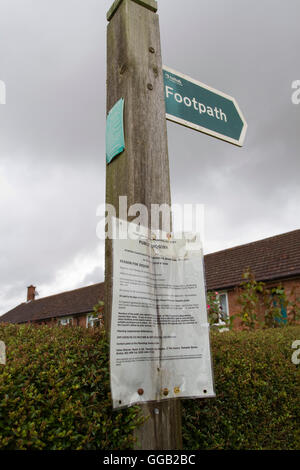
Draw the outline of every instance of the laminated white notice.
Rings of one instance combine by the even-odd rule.
[[[4,342],[2,341],[0,341],[0,364],[5,365],[6,363],[6,347]]]
[[[113,294],[110,349],[111,387],[113,407],[117,408],[150,401],[156,401],[173,398],[215,397],[209,337],[209,327],[207,316],[202,246],[197,237],[190,239],[186,234],[176,238],[171,235],[149,235],[147,230],[131,224],[131,238],[116,237],[113,241]]]

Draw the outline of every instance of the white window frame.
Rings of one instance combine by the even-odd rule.
[[[218,292],[218,297],[220,298],[221,295],[225,295],[226,303],[226,319],[229,320],[230,316],[229,308],[228,293],[227,291],[220,291],[222,292]],[[219,325],[223,325],[227,324],[225,322],[220,320],[220,317],[217,324]],[[220,304],[221,306],[221,303],[219,299]]]
[[[93,329],[94,325],[94,321],[100,321],[99,316],[99,314],[95,313],[91,313],[86,315],[86,328],[92,327]]]
[[[58,319],[58,324],[62,326],[68,326],[73,324],[73,318],[72,316],[68,316],[66,317],[62,317]]]

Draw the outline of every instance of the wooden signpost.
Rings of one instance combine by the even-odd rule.
[[[106,203],[115,208],[117,218],[122,218],[119,203],[119,196],[127,196],[127,205],[143,204],[151,214],[151,204],[164,204],[171,205],[169,171],[166,118],[175,122],[224,140],[232,144],[243,146],[247,125],[235,99],[169,68],[162,68],[159,22],[157,13],[157,2],[153,0],[116,0],[108,12],[107,49],[107,112],[108,116],[107,139]],[[181,408],[179,398],[161,402],[149,403],[140,406],[147,421],[137,431],[137,449],[154,450],[182,449],[181,426]],[[112,239],[106,239],[105,254],[105,323],[106,331],[110,334],[112,306],[113,261]],[[162,227],[155,227],[151,220],[151,229],[156,230]]]
[[[120,99],[124,98],[124,119],[125,151],[108,164],[106,170],[106,203],[115,206],[117,218],[119,215],[119,196],[128,196],[128,207],[136,203],[145,205],[151,214],[151,204],[171,204],[166,119],[159,23],[157,12],[157,2],[153,0],[116,0],[106,16],[109,22],[107,32],[107,114]],[[141,406],[143,414],[149,418],[137,431],[137,449],[156,450],[180,449],[182,445],[181,428],[181,409],[179,400],[173,399],[164,402],[150,403]],[[105,249],[105,283],[106,287],[105,312],[105,330],[110,333],[112,300],[112,240],[107,239]]]

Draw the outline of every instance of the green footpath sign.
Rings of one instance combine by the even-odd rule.
[[[164,66],[163,69],[165,93],[166,111],[166,116],[168,120],[172,121],[218,138],[242,147],[245,137],[247,128],[247,124],[243,116],[235,99],[227,95],[189,77]]]

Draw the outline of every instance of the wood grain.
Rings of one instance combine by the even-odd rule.
[[[151,203],[171,203],[166,121],[159,23],[158,14],[134,0],[123,0],[112,17],[107,29],[107,113],[120,98],[125,99],[124,120],[126,150],[107,165],[106,178],[106,202],[115,206],[117,217],[119,214],[119,196],[124,195],[128,196],[128,206],[137,203],[145,204],[150,214]],[[137,432],[137,449],[154,450],[180,449],[182,445],[181,432],[181,409],[179,400],[170,400],[162,402],[143,405],[141,408],[144,415],[150,417]],[[110,331],[112,297],[112,240],[106,240],[105,253],[105,278],[106,288],[105,311],[105,330]]]

